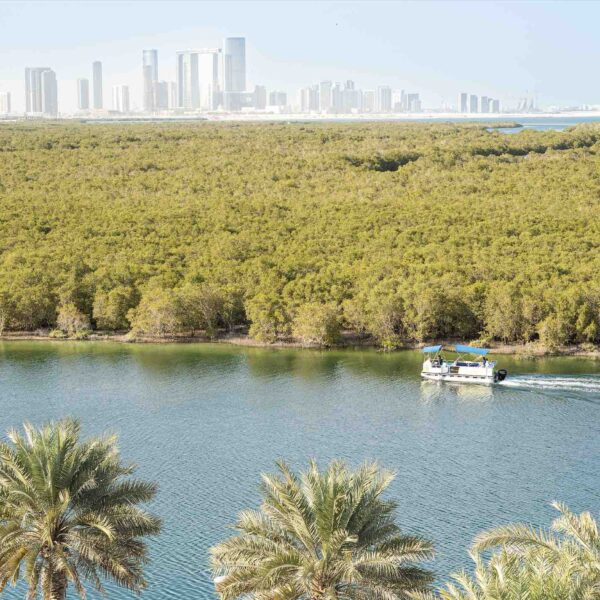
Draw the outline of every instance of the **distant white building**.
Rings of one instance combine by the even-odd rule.
[[[130,113],[130,99],[129,86],[125,85],[117,85],[112,87],[112,107],[116,112],[123,113]]]
[[[374,112],[376,104],[376,96],[375,91],[371,90],[364,90],[362,98],[363,111],[368,112]]]
[[[282,108],[287,106],[287,93],[282,91],[272,91],[269,94],[268,106],[278,107]]]
[[[93,109],[103,109],[103,100],[102,63],[99,61],[94,61],[92,64],[92,75],[93,97]]]
[[[215,110],[222,103],[221,92],[222,51],[218,48],[208,48],[195,50],[181,51],[177,53],[177,107],[187,110]]]
[[[469,113],[478,113],[478,97],[479,96],[471,94],[469,100]]]
[[[0,92],[0,114],[7,114],[11,113],[11,92]]]
[[[198,59],[199,79],[199,96],[200,108],[204,110],[216,110],[222,102],[220,94],[221,90],[222,53],[220,49],[215,49],[199,53]]]
[[[305,88],[301,88],[299,92],[300,110],[303,113],[313,112],[319,110],[319,85],[313,85]]]
[[[223,44],[222,56],[223,62],[223,92],[242,92],[246,91],[246,62],[245,41],[245,37],[229,37],[224,39]]]
[[[78,78],[77,81],[77,88],[78,110],[89,110],[90,105],[89,101],[90,97],[89,92],[89,80],[86,78]]]
[[[48,67],[25,68],[25,84],[26,106],[26,113],[31,114],[39,114],[50,117],[56,117],[58,114],[58,108],[57,81],[55,72]]]
[[[157,109],[156,86],[158,79],[158,53],[156,49],[147,49],[142,51],[142,64],[143,86],[143,109],[149,113]]]
[[[319,84],[319,110],[322,112],[329,112],[332,107],[332,81],[324,81]]]
[[[175,82],[168,82],[169,96],[169,104],[168,109],[174,109],[178,107],[177,100],[177,86]]]
[[[459,113],[465,113],[469,112],[468,99],[468,94],[465,92],[463,92],[459,94],[458,100],[457,109]]]
[[[154,110],[165,110],[169,108],[169,82],[165,81],[156,81],[153,85],[153,106]]]
[[[332,88],[331,92],[332,102],[332,112],[339,113],[343,112],[343,92],[341,84],[337,81]]]
[[[267,101],[267,91],[265,86],[256,85],[254,91],[254,108],[258,110],[262,110],[266,109]]]
[[[379,86],[377,89],[377,112],[384,113],[391,112],[392,108],[392,89],[388,86]]]

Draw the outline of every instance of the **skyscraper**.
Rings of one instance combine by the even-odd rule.
[[[177,97],[178,107],[185,109],[196,109],[200,107],[199,95],[198,53],[191,51],[181,51],[177,53],[177,71],[176,75],[177,81]]]
[[[392,89],[388,86],[379,86],[377,89],[377,108],[378,112],[382,113],[391,112],[392,106]]]
[[[490,100],[487,96],[482,96],[481,98],[480,111],[482,113],[487,113],[489,112]]]
[[[375,110],[376,102],[376,96],[375,91],[371,90],[365,90],[363,93],[363,97],[362,108],[364,112],[372,112]]]
[[[165,110],[169,108],[169,82],[165,81],[155,81],[153,87],[154,109],[159,110]]]
[[[158,54],[156,49],[143,50],[143,62],[142,66],[143,76],[143,109],[150,112],[156,109],[155,85],[158,80]]]
[[[112,87],[112,106],[114,110],[120,113],[128,113],[130,110],[130,103],[129,86],[125,85],[117,85]]]
[[[330,112],[332,105],[332,81],[322,81],[319,86],[319,108],[321,112]]]
[[[47,116],[57,116],[58,112],[57,91],[57,84],[56,75],[54,71],[48,67],[25,68],[25,81],[26,113],[41,113]]]
[[[491,112],[496,113],[500,113],[500,101],[497,99],[495,99],[491,101]]]
[[[103,94],[102,71],[102,63],[99,61],[94,61],[92,64],[92,72],[93,94],[93,109],[103,109]]]
[[[302,88],[299,95],[300,103],[300,110],[302,113],[306,113],[315,111],[319,109],[319,85],[314,85],[308,87]]]
[[[268,101],[269,106],[285,107],[287,104],[287,93],[280,91],[271,91],[269,94],[269,103]]]
[[[0,114],[9,114],[11,111],[11,92],[0,92]]]
[[[462,113],[466,113],[469,111],[468,106],[468,94],[465,92],[463,92],[459,94],[458,106],[457,105],[458,111],[458,112]]]
[[[404,97],[404,102],[406,112],[421,112],[421,104],[420,95],[417,93],[406,93]]]
[[[198,63],[200,94],[200,108],[204,110],[215,110],[222,102],[220,95],[221,87],[220,81],[222,66],[222,53],[221,49],[213,48],[215,49],[203,49],[198,52]]]
[[[333,112],[338,113],[343,111],[343,97],[341,84],[338,82],[336,82],[331,91],[332,107]]]
[[[246,67],[245,44],[245,38],[241,37],[224,38],[223,49],[223,92],[243,92],[246,88]]]
[[[169,102],[168,109],[175,109],[178,107],[177,98],[177,86],[176,82],[168,82],[169,96]]]
[[[479,96],[471,94],[469,100],[469,113],[478,113],[478,97]]]
[[[362,92],[356,88],[354,81],[348,80],[342,92],[342,102],[343,112],[348,113],[353,112],[360,109],[362,105]]]
[[[267,100],[267,95],[266,86],[256,85],[254,91],[254,108],[258,110],[263,110],[266,108]]]
[[[89,80],[86,78],[78,78],[77,81],[78,110],[89,110]]]

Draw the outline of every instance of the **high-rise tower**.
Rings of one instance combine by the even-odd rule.
[[[246,88],[246,65],[245,38],[241,37],[224,38],[223,49],[223,92],[243,92]]]
[[[78,110],[89,110],[89,80],[86,78],[78,78],[77,81]]]
[[[125,85],[117,85],[112,87],[112,95],[113,99],[112,101],[114,110],[120,113],[128,113],[130,109],[129,100],[130,97],[129,92],[129,86]]]
[[[92,73],[93,95],[93,109],[103,109],[103,94],[102,71],[102,63],[99,61],[94,61],[92,64]]]
[[[34,68],[25,68],[25,75],[26,113],[41,113],[47,116],[57,116],[58,112],[57,91],[57,84],[56,75],[54,71],[48,67],[38,67]]]
[[[155,88],[158,81],[158,53],[156,49],[149,49],[147,50],[143,50],[143,108],[147,111],[152,111],[156,109],[156,92]]]

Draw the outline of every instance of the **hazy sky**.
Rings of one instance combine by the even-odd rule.
[[[91,77],[91,61],[103,61],[105,106],[110,106],[110,87],[121,83],[130,84],[134,106],[141,104],[141,53],[143,48],[159,49],[159,78],[175,80],[175,50],[219,45],[223,36],[246,36],[247,45],[248,82],[293,92],[299,87],[325,79],[340,80],[352,79],[365,90],[380,84],[421,92],[425,105],[455,104],[457,93],[463,90],[502,98],[505,104],[523,95],[537,93],[541,104],[600,104],[600,2],[484,2],[426,2],[255,2],[155,2],[139,0],[134,2],[102,1],[84,2],[0,2],[0,90],[12,92],[15,109],[23,108],[23,74],[25,66],[51,66],[58,75],[60,110],[74,110],[76,102],[75,80],[79,77]]]

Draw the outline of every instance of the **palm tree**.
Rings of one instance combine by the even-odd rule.
[[[573,514],[562,504],[554,503],[554,507],[560,512],[560,516],[554,520],[550,531],[537,529],[525,524],[511,524],[481,533],[476,537],[471,555],[475,563],[474,577],[464,572],[452,576],[453,580],[435,594],[418,594],[413,597],[423,600],[438,598],[442,600],[589,600],[600,597],[600,537],[596,522],[590,513]],[[481,552],[492,552],[487,560],[483,559]]]
[[[590,600],[599,596],[590,596],[590,589],[586,582],[580,577],[575,564],[566,557],[555,560],[532,549],[518,555],[508,552],[505,548],[493,553],[487,561],[477,554],[472,555],[475,565],[474,575],[463,572],[452,575],[452,581],[434,594],[417,594],[412,597],[416,600]]]
[[[375,600],[395,600],[408,597],[408,592],[428,589],[432,574],[414,563],[433,557],[432,543],[420,537],[402,534],[395,520],[396,503],[381,498],[393,478],[393,474],[368,463],[353,472],[340,462],[333,461],[325,472],[320,472],[316,463],[311,461],[308,469],[297,476],[282,462],[277,463],[279,471],[277,475],[262,475],[263,500],[260,510],[240,512],[236,527],[239,533],[210,549],[217,590],[224,600],[247,596],[262,600],[322,599]]]
[[[24,424],[24,434],[14,431],[8,432],[9,441],[0,443],[0,592],[11,582],[14,586],[22,575],[28,586],[28,599],[64,600],[69,584],[73,585],[80,597],[85,598],[84,581],[103,592],[102,579],[112,580],[119,585],[140,592],[146,585],[143,573],[146,556],[145,536],[158,534],[160,527],[159,519],[136,505],[152,500],[156,491],[156,484],[129,478],[136,466],[122,464],[114,437],[104,437],[80,441],[80,423],[70,419],[37,428]]]
[[[578,515],[573,513],[563,504],[554,502],[553,507],[561,514],[552,522],[551,530],[536,529],[526,524],[512,524],[481,533],[476,537],[473,548],[475,552],[481,552],[499,547],[523,560],[531,556],[536,556],[564,567],[568,566],[577,580],[578,585],[587,586],[587,590],[594,594],[593,598],[600,598],[600,535],[597,522],[589,512],[584,512]]]

